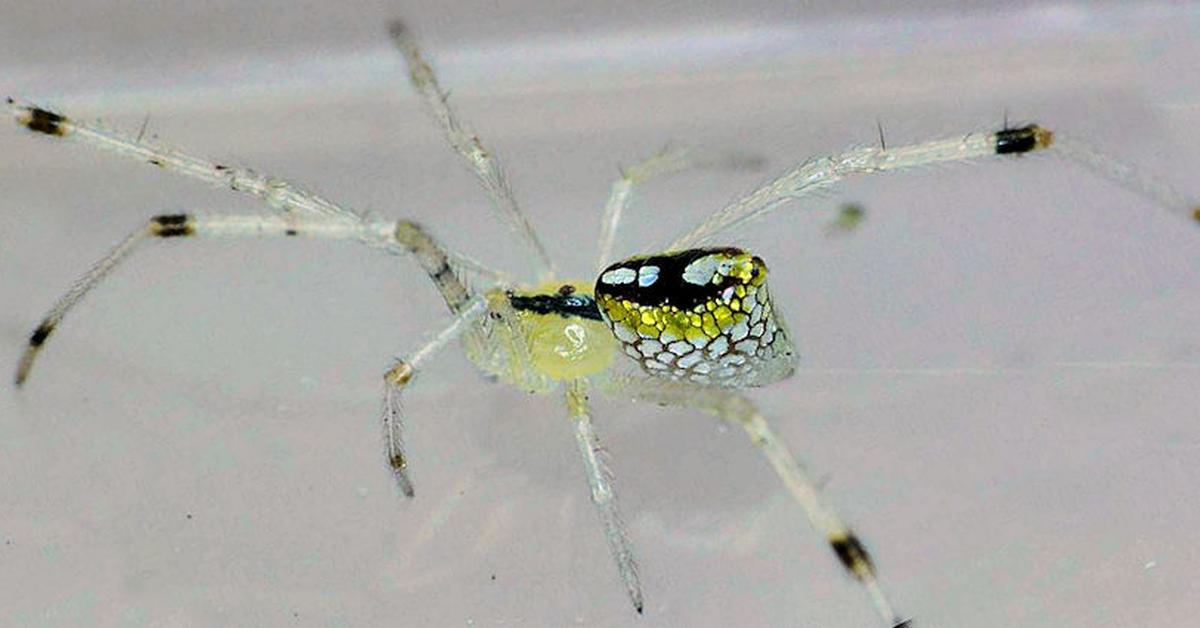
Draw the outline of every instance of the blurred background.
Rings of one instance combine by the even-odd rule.
[[[391,354],[411,350],[446,317],[417,265],[341,242],[242,240],[153,243],[137,254],[57,330],[26,389],[0,388],[0,623],[7,625],[874,626],[873,611],[746,438],[703,415],[597,400],[597,417],[642,569],[646,616],[631,611],[598,528],[562,403],[484,383],[456,350],[432,362],[408,397],[408,444],[417,499],[394,496],[378,440],[379,378]],[[893,145],[1034,121],[1073,136],[1200,198],[1199,5],[1175,2],[762,2],[737,3],[437,2],[137,2],[25,3],[7,8],[0,30],[0,92],[158,138],[165,144],[297,181],[351,207],[420,220],[451,246],[518,273],[528,268],[410,91],[384,25],[399,16],[411,23],[459,110],[506,165],[519,198],[568,275],[591,276],[602,204],[620,168],[669,145],[744,152],[765,158],[763,170],[692,172],[648,185],[618,235],[617,255],[654,251],[703,217],[800,159],[877,142],[877,120]],[[1200,370],[1200,229],[1050,154],[857,180],[728,237],[762,255],[804,360],[796,378],[754,393],[775,426],[871,548],[898,609],[927,626],[1186,626],[1197,614],[1200,440],[1194,389]],[[251,199],[0,125],[0,366],[14,364],[30,333],[55,298],[111,245],[154,213],[258,211]],[[831,238],[824,228],[846,201],[868,208],[858,231]]]

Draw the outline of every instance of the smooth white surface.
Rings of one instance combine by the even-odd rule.
[[[394,496],[376,427],[382,369],[445,319],[439,301],[412,263],[334,242],[160,242],[137,255],[57,330],[25,390],[0,393],[0,623],[22,625],[873,626],[871,609],[744,437],[687,413],[598,402],[597,428],[609,447],[645,583],[646,616],[633,616],[608,557],[560,402],[483,384],[457,353],[433,361],[407,401],[415,501]],[[4,14],[0,90],[135,131],[148,113],[149,131],[170,145],[284,176],[352,206],[420,220],[451,244],[511,270],[521,268],[475,187],[420,111],[386,45],[382,23],[399,14],[416,26],[459,107],[507,166],[518,194],[562,266],[581,277],[590,272],[601,207],[617,168],[672,142],[755,152],[770,160],[767,172],[690,174],[652,185],[618,234],[618,255],[652,249],[778,170],[805,157],[875,140],[876,118],[896,144],[1000,125],[1003,113],[1071,133],[1200,196],[1196,8],[1150,4],[916,5],[894,10],[756,2],[743,9],[605,4],[411,6],[178,4],[19,5]],[[855,181],[843,193],[783,212],[732,240],[763,255],[808,370],[757,395],[783,437],[827,482],[826,491],[873,549],[886,587],[920,626],[1187,626],[1198,612],[1200,434],[1194,392],[1200,372],[1200,231],[1051,156]],[[12,365],[45,308],[109,246],[153,213],[255,210],[252,201],[0,125],[0,365]],[[829,239],[820,228],[843,199],[865,203],[869,218],[857,235]]]

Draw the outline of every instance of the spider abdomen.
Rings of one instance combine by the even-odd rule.
[[[762,259],[736,247],[695,249],[627,259],[605,268],[596,282],[594,293],[600,312],[625,351],[650,375],[704,384],[730,387],[761,386],[789,376],[794,369],[795,353],[788,334],[772,304],[766,282],[767,268]]]

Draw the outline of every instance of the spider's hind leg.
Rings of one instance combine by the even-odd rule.
[[[832,156],[812,158],[803,162],[733,203],[714,213],[666,248],[674,250],[698,246],[740,225],[762,217],[786,204],[832,188],[849,177],[915,169],[932,165],[1018,157],[1032,153],[1055,152],[1128,191],[1146,198],[1167,211],[1181,215],[1186,220],[1200,222],[1200,207],[1195,198],[1180,193],[1166,183],[1142,173],[1070,137],[1065,138],[1040,125],[1031,124],[992,131],[983,130],[943,139],[900,146],[883,145],[857,148]]]
[[[730,389],[698,386],[654,378],[616,378],[605,392],[641,401],[663,405],[693,408],[711,414],[741,427],[764,455],[786,487],[804,510],[813,528],[822,534],[839,561],[850,576],[863,585],[879,615],[887,625],[896,628],[910,626],[910,621],[898,615],[879,584],[874,563],[865,546],[851,529],[823,499],[817,486],[803,466],[777,437],[753,403],[742,395]]]
[[[674,148],[663,150],[630,166],[621,168],[621,177],[611,184],[609,197],[606,202],[599,235],[597,269],[601,270],[612,262],[611,257],[617,229],[623,217],[624,212],[633,198],[636,188],[653,179],[696,169],[757,170],[764,166],[765,159],[754,155],[732,152],[709,151],[695,148]]]
[[[981,131],[939,140],[899,146],[877,146],[856,148],[837,155],[808,159],[733,203],[712,214],[682,237],[675,240],[667,249],[672,250],[695,247],[736,226],[761,217],[785,204],[829,189],[849,177],[913,169],[932,165],[963,162],[1002,155],[1022,155],[1051,148],[1054,143],[1054,133],[1036,124],[1017,128],[1005,128],[999,131]]]

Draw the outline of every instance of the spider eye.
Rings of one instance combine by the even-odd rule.
[[[610,266],[601,273],[595,287],[595,299],[605,319],[625,349],[649,374],[701,383],[728,386],[749,386],[765,384],[791,374],[794,353],[786,333],[774,318],[766,284],[766,265],[761,259],[737,248],[703,248],[628,259]]]

